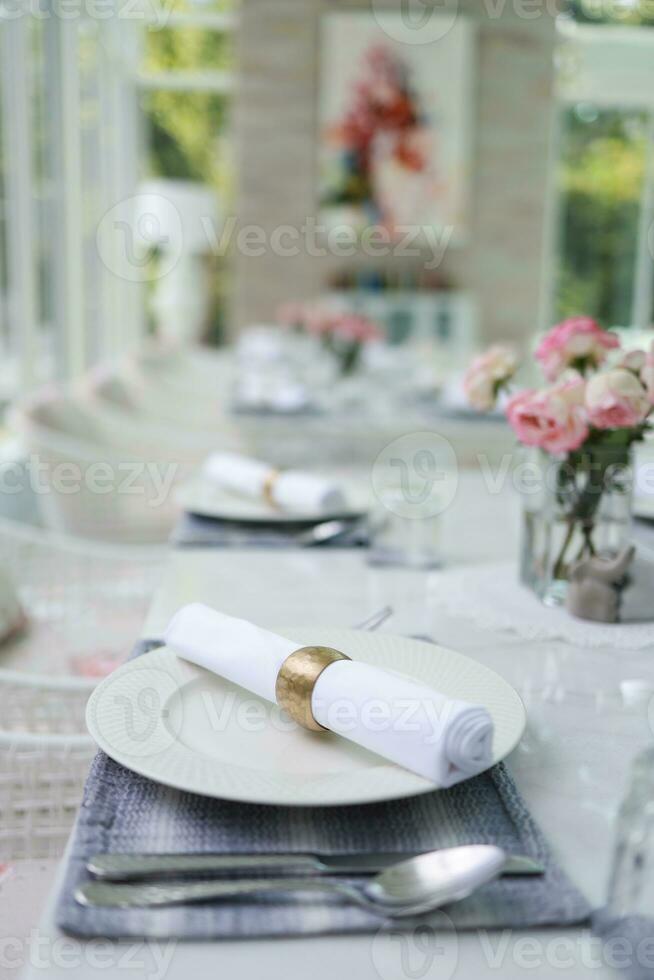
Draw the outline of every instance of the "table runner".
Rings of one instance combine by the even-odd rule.
[[[617,650],[637,650],[652,646],[654,621],[607,624],[578,619],[570,615],[565,608],[545,606],[535,594],[520,584],[517,562],[494,562],[492,563],[448,568],[442,571],[435,571],[430,580],[430,600],[435,608],[457,618],[468,620],[483,630],[512,633],[528,640],[561,640],[585,648],[605,647]],[[646,562],[649,573],[647,578],[639,581],[639,590],[649,597],[648,606],[651,610],[651,594],[654,583],[654,564]]]
[[[316,851],[339,853],[375,850],[409,852],[470,843],[495,843],[510,852],[528,855],[544,863],[547,873],[539,878],[504,878],[491,883],[467,899],[445,909],[455,929],[573,924],[588,919],[589,905],[557,865],[504,765],[446,791],[436,791],[408,799],[350,807],[282,807],[218,800],[175,790],[132,773],[99,751],[90,770],[74,834],[71,855],[57,909],[57,925],[66,932],[80,936],[215,939],[365,932],[376,932],[381,928],[398,928],[398,920],[384,920],[339,898],[320,894],[271,895],[209,904],[150,909],[93,909],[77,905],[73,890],[88,878],[84,861],[97,852]],[[139,644],[134,655],[139,655],[161,644],[153,641]],[[408,927],[417,920],[403,920]]]

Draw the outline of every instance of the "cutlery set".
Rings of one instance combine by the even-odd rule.
[[[326,891],[338,893],[380,915],[390,917],[420,914],[466,897],[484,884],[501,875],[540,876],[545,872],[543,866],[530,857],[509,855],[493,845],[466,845],[412,855],[386,852],[330,855],[305,853],[262,854],[97,854],[85,866],[94,879],[78,888],[75,897],[82,905],[110,908],[151,907],[215,900],[273,891]],[[354,883],[338,879],[346,875],[367,876],[366,881]]]

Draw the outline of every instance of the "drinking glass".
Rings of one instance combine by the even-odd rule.
[[[370,541],[368,560],[370,564],[402,566],[418,569],[438,568],[442,563],[440,544],[440,531],[441,515],[433,513],[433,499],[429,498],[422,502],[412,503],[410,516],[406,514],[406,494],[396,487],[389,487],[378,492],[378,504],[373,510],[370,521]]]
[[[610,877],[606,913],[613,919],[640,917],[654,918],[654,745],[638,755],[633,763],[629,788],[619,812],[616,830],[616,840]]]

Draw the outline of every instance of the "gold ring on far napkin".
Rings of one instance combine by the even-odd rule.
[[[332,663],[342,660],[351,660],[348,656],[332,648],[319,646],[307,646],[296,650],[284,660],[277,676],[275,692],[278,705],[285,710],[293,720],[306,729],[314,731],[327,731],[324,727],[317,722],[312,711],[312,694],[316,682],[321,673]]]
[[[274,497],[274,489],[275,483],[280,474],[278,470],[274,469],[271,469],[266,476],[262,488],[262,495],[267,504],[276,509],[278,508]]]

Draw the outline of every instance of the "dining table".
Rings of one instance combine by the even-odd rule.
[[[364,548],[170,548],[163,581],[153,598],[141,636],[159,638],[173,613],[186,602],[200,602],[283,633],[285,627],[319,626],[350,627],[387,604],[394,612],[381,629],[398,634],[426,636],[441,646],[453,648],[497,671],[517,690],[526,707],[527,723],[523,738],[507,760],[509,771],[559,863],[594,908],[605,901],[619,805],[628,787],[631,760],[652,742],[650,702],[633,698],[633,682],[651,677],[654,637],[650,647],[631,650],[573,644],[563,639],[529,638],[511,629],[491,630],[470,617],[445,611],[439,599],[451,569],[517,559],[519,548],[519,502],[512,486],[499,486],[478,469],[460,473],[456,497],[441,517],[442,567],[429,569],[370,565]],[[26,980],[118,980],[130,975],[175,980],[201,980],[206,977],[237,977],[241,980],[331,980],[338,976],[369,980],[516,978],[614,978],[625,949],[604,945],[588,925],[561,928],[443,931],[398,928],[377,934],[204,942],[166,940],[81,940],[61,934],[54,924],[55,905],[66,857],[58,865],[38,924],[25,922],[25,899],[18,874],[0,889],[0,936],[13,936],[12,958],[22,957]],[[11,931],[12,893],[22,905],[22,933]]]

